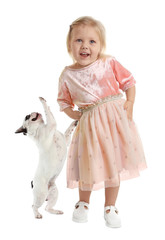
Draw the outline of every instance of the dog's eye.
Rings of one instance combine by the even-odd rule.
[[[25,117],[25,121],[29,119],[30,119],[30,115],[28,115]]]
[[[36,117],[32,119],[32,121],[36,121],[38,118],[39,114],[37,113]]]

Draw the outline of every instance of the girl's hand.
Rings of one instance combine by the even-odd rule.
[[[75,120],[79,120],[81,118],[82,114],[81,112],[77,111],[73,111],[72,108],[69,107],[65,109],[64,112],[71,118]]]
[[[81,118],[82,114],[81,112],[77,111],[73,111],[73,112],[70,117],[74,119],[75,120],[79,120]]]
[[[127,112],[127,116],[128,120],[132,120],[133,112],[133,102],[132,102],[128,100],[127,99],[124,105],[124,110],[128,111]]]

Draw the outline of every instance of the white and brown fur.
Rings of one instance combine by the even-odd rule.
[[[67,150],[67,146],[70,141],[71,134],[77,124],[77,121],[74,121],[66,131],[64,135],[56,129],[56,122],[53,115],[48,107],[45,99],[40,97],[40,100],[43,106],[45,112],[46,118],[46,124],[45,124],[41,114],[34,112],[26,116],[23,123],[23,126],[18,129],[15,133],[22,133],[25,135],[27,135],[35,141],[38,147],[39,151],[39,161],[38,165],[33,181],[32,180],[33,194],[34,198],[32,208],[33,208],[34,216],[37,218],[42,218],[42,216],[38,210],[47,199],[47,205],[45,209],[51,213],[57,214],[61,214],[64,212],[57,210],[52,209],[56,203],[58,195],[58,191],[56,186],[55,181],[57,177],[60,173],[63,167],[66,158]]]

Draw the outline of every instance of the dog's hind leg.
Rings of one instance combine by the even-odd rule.
[[[54,210],[53,208],[57,201],[58,195],[58,190],[55,184],[56,183],[50,183],[49,190],[47,198],[47,205],[45,209],[47,211],[50,213],[55,214],[63,214],[63,212],[59,210]]]
[[[32,207],[34,214],[35,218],[40,219],[42,218],[42,215],[39,213],[38,208],[40,208],[44,202],[46,198],[48,192],[48,188],[46,184],[40,188],[36,188],[38,187],[34,185],[33,192],[34,198]]]

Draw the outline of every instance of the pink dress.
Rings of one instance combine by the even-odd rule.
[[[126,112],[123,107],[125,100],[120,97],[122,92],[135,85],[135,81],[131,73],[127,70],[113,57],[107,57],[103,59],[99,59],[93,63],[81,69],[74,69],[66,67],[62,73],[60,78],[59,85],[58,101],[61,111],[68,107],[74,107],[75,104],[80,108],[87,107],[82,116],[74,133],[68,154],[67,169],[67,187],[72,188],[78,187],[82,190],[86,191],[91,190],[96,190],[105,187],[115,187],[121,185],[119,181],[139,176],[140,170],[146,169],[146,162],[141,141],[135,125],[134,121],[128,121]]]

